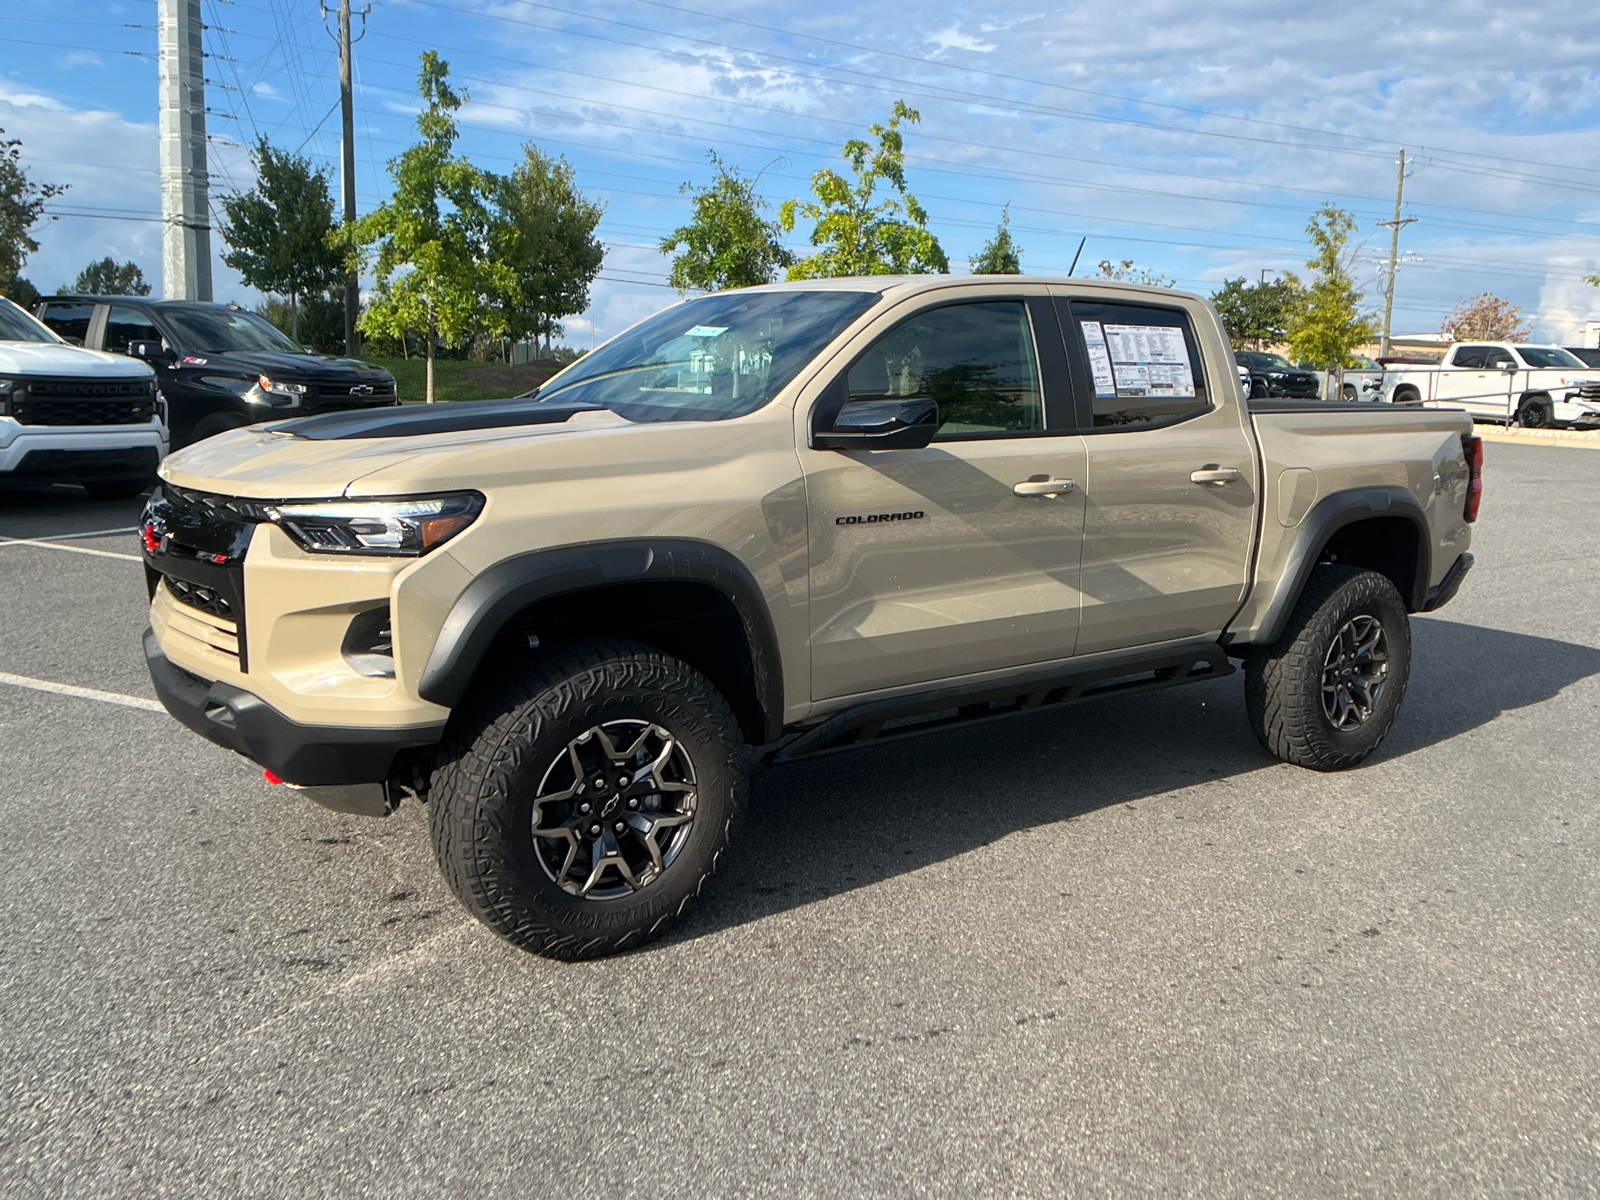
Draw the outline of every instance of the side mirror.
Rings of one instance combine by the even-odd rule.
[[[817,430],[812,437],[812,447],[816,449],[857,450],[920,449],[930,444],[939,427],[938,403],[927,397],[915,398],[851,401],[843,405],[830,430]]]
[[[127,352],[131,356],[153,364],[167,365],[169,357],[159,340],[136,340],[129,342]]]
[[[1499,370],[1506,373],[1514,373],[1518,368],[1514,362],[1502,362],[1497,365]]]

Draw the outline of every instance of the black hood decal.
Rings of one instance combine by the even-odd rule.
[[[313,440],[334,440],[403,437],[544,424],[563,423],[576,413],[603,410],[603,406],[584,404],[543,404],[524,398],[503,400],[446,402],[433,405],[415,405],[333,413],[275,422],[266,428]]]

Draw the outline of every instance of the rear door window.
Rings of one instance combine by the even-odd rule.
[[[1475,346],[1462,346],[1457,349],[1452,359],[1452,365],[1459,368],[1478,369],[1483,369],[1487,347]]]
[[[1067,340],[1083,369],[1074,372],[1085,380],[1091,400],[1087,424],[1096,431],[1126,430],[1174,423],[1210,411],[1211,403],[1206,389],[1204,367],[1187,316],[1181,310],[1152,306],[1072,300]]]
[[[42,320],[51,330],[64,339],[78,345],[85,345],[95,305],[91,302],[53,302],[46,305]]]
[[[109,311],[103,339],[103,349],[112,353],[128,354],[129,343],[136,341],[162,341],[162,334],[149,316],[141,310],[125,306],[112,306]]]

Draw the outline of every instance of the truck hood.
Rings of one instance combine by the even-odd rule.
[[[11,341],[0,341],[0,373],[47,376],[71,376],[110,379],[149,378],[153,373],[151,368],[138,360],[121,355],[89,350],[67,344]]]
[[[360,384],[392,381],[392,374],[383,368],[369,365],[358,360],[323,355],[260,351],[227,351],[223,352],[195,352],[197,356],[202,357],[208,369],[235,370],[243,377],[265,375],[277,380],[296,382],[339,383]]]
[[[413,490],[422,476],[448,478],[448,486],[471,486],[480,463],[505,458],[525,464],[534,447],[557,439],[566,444],[608,430],[651,431],[604,409],[551,407],[539,411],[540,423],[509,422],[473,402],[385,409],[371,414],[352,412],[253,426],[209,438],[170,455],[161,465],[159,476],[180,486],[210,493],[265,499],[315,499],[357,494],[393,494]],[[328,436],[328,426],[317,425],[337,417],[352,419],[332,426],[341,432]],[[294,432],[300,427],[322,430],[324,436],[308,437]],[[357,482],[376,475],[388,480],[356,487]],[[403,432],[396,433],[391,423],[399,419]],[[530,406],[523,402],[516,410],[525,414]]]

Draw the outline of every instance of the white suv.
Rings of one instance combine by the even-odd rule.
[[[77,483],[98,499],[126,499],[140,494],[154,479],[156,469],[170,447],[165,408],[152,368],[137,359],[73,347],[11,301],[0,298],[0,482]]]

